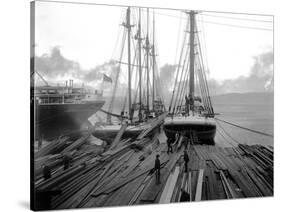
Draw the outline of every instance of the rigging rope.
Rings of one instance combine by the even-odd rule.
[[[216,15],[212,15],[203,13],[203,14],[200,15],[206,16],[220,18],[228,19],[239,20],[249,21],[258,22],[273,23],[272,21],[266,20],[250,19],[246,18],[232,17],[226,16]]]
[[[177,107],[176,113],[178,112],[182,112],[178,110],[182,108],[180,107],[182,106],[183,100],[187,92],[188,77],[189,71],[188,72],[189,61],[188,61],[185,74],[183,80],[179,83],[182,83],[182,85],[180,93],[178,100],[178,103],[176,103]]]
[[[174,95],[175,91],[178,78],[178,76],[179,72],[182,59],[184,48],[185,45],[184,45],[186,42],[187,37],[187,33],[189,25],[189,21],[187,21],[186,24],[185,29],[186,29],[183,40],[183,43],[180,54],[179,63],[177,66],[177,71],[175,80],[174,85],[174,86],[173,90],[172,95],[169,106],[169,112],[171,112],[172,105],[173,103]]]
[[[216,122],[226,135],[234,141],[235,143],[240,144],[240,142],[235,139],[223,128],[221,124],[219,124],[219,123],[216,119]]]
[[[219,134],[223,139],[223,141],[225,141],[231,145],[231,146],[236,147],[232,142],[227,139],[219,129],[217,129],[217,130]]]
[[[114,84],[112,92],[112,96],[110,101],[108,111],[111,112],[113,111],[114,104],[115,98],[116,93],[118,85],[118,81],[120,76],[121,68],[121,64],[119,64],[117,68],[116,78]],[[123,33],[121,45],[121,49],[119,59],[121,61],[123,56],[126,37],[127,37],[127,34],[125,30],[123,30]],[[111,116],[109,115],[107,115],[107,122],[110,123],[111,121]]]
[[[270,137],[274,137],[272,136],[274,135],[266,133],[256,130],[248,128],[232,123],[221,119],[215,118],[217,120],[225,123],[236,127],[242,129],[255,133],[266,136]]]
[[[187,72],[187,70],[185,73],[185,68],[188,54],[189,52],[187,48],[186,51],[184,58],[183,64],[181,68],[182,68],[181,71],[180,77],[178,81],[177,91],[176,92],[176,96],[173,109],[173,113],[175,112],[175,108],[177,112],[177,105],[178,107],[177,103],[179,98],[179,93],[180,95],[181,88],[183,85],[182,83],[183,79],[185,76]]]
[[[204,84],[206,86],[204,86],[206,90],[207,98],[211,112],[211,113],[215,113],[214,112],[212,105],[209,89],[207,82],[206,74],[205,71],[201,70]],[[199,55],[202,56],[198,59],[201,59],[201,63],[200,63],[202,66],[202,70],[204,67],[204,63],[202,55],[203,54],[202,51],[200,40],[198,34],[197,36],[198,42],[198,46],[200,53]]]
[[[206,21],[202,21],[203,23],[212,24],[225,26],[232,27],[247,29],[261,30],[266,31],[273,31],[273,29],[268,28],[254,27],[246,26],[231,24],[220,23],[216,22]]]
[[[209,24],[213,24],[225,26],[231,27],[242,28],[247,29],[260,30],[269,31],[273,31],[273,29],[267,28],[257,27],[245,26],[233,24],[222,23],[207,21],[203,21],[199,20],[197,21]],[[184,18],[176,15],[170,15],[157,12],[156,14],[162,15],[164,16],[171,17],[179,19],[180,19]]]
[[[197,74],[199,78],[200,89],[201,91],[201,95],[203,99],[203,103],[205,108],[210,112],[210,108],[209,101],[208,102],[207,94],[204,81],[202,74],[201,65],[200,67],[201,63],[200,65],[200,59],[199,62],[198,72]]]

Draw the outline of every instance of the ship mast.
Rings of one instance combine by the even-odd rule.
[[[137,40],[138,38],[139,59],[139,102],[140,106],[139,111],[139,121],[142,121],[142,112],[141,114],[142,106],[142,84],[141,86],[142,82],[142,68],[141,51],[142,49],[141,44],[142,40],[141,35],[141,8],[139,8],[139,14],[138,31],[138,36]]]
[[[194,55],[195,57],[194,50],[194,45],[195,21],[195,11],[191,11],[189,12],[190,20],[190,35],[189,39],[190,49],[190,59],[189,68],[190,72],[189,91],[189,97],[192,111],[193,109],[194,111]]]
[[[155,108],[154,106],[155,96],[155,55],[156,57],[155,52],[155,15],[153,11],[153,38],[152,53],[152,60],[153,58],[152,67],[152,77],[153,75],[152,84],[152,109],[154,112]]]
[[[147,108],[146,115],[147,119],[149,115],[149,108],[150,110],[149,103],[149,48],[150,50],[149,43],[149,37],[148,39],[149,33],[149,8],[147,8],[147,31],[145,47],[144,47],[146,51],[146,61],[147,77]]]
[[[130,43],[131,35],[131,27],[134,26],[130,24],[130,7],[128,7],[126,17],[126,22],[125,27],[127,28],[128,32],[128,102],[129,116],[129,120],[132,120],[132,112],[131,95],[131,56],[130,52],[131,48],[131,41]]]

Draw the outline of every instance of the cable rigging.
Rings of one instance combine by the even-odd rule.
[[[206,16],[219,18],[230,19],[236,20],[251,21],[256,22],[269,23],[273,23],[272,21],[268,20],[251,19],[245,18],[233,17],[227,16],[213,15],[207,14],[203,12],[201,15]]]
[[[235,24],[223,23],[211,21],[206,21],[198,20],[198,22],[200,22],[210,24],[225,26],[229,27],[233,27],[247,29],[257,30],[268,31],[273,31],[273,29],[260,27],[255,27],[240,25]],[[156,12],[156,14],[164,16],[169,17],[180,19],[182,19],[185,17],[179,17],[181,16],[167,14]],[[258,20],[258,21],[266,23],[270,23],[269,21],[263,20]]]
[[[263,132],[256,130],[244,127],[245,126],[242,126],[232,123],[231,122],[216,118],[215,119],[217,120],[233,126],[238,128],[243,129],[247,131],[248,131],[258,134],[270,137],[273,137],[273,135],[268,133]]]

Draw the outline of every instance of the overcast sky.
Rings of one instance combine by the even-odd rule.
[[[53,47],[58,46],[65,57],[79,63],[83,69],[89,69],[101,64],[112,59],[117,59],[116,41],[121,28],[122,18],[126,8],[105,6],[40,2],[36,2],[36,34],[35,39],[37,57],[49,52]],[[254,63],[254,57],[273,48],[273,31],[233,27],[214,24],[217,23],[267,29],[272,29],[274,25],[270,22],[274,19],[270,16],[258,16],[225,14],[204,12],[197,16],[200,36],[204,36],[206,41],[206,52],[210,73],[210,77],[219,80],[232,79],[241,76],[248,76]],[[178,33],[183,34],[183,24],[179,29],[181,17],[184,18],[186,15],[179,11],[159,10],[155,10],[156,36],[158,47],[158,62],[160,67],[167,63],[172,64],[176,63]],[[250,19],[249,21],[240,19]],[[191,8],[182,8],[185,9],[193,9]]]

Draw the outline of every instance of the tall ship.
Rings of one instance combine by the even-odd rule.
[[[197,11],[185,11],[187,17],[184,31],[183,40],[180,51],[180,56],[176,71],[176,76],[169,108],[169,113],[165,120],[164,126],[165,132],[168,137],[173,139],[181,135],[186,137],[192,141],[197,143],[214,144],[214,139],[216,132],[216,123],[213,116],[215,115],[206,78],[206,69],[203,57],[202,47],[196,20]]]
[[[67,80],[65,86],[51,86],[46,83],[46,85],[40,86],[32,86],[31,88],[32,102],[34,106],[34,115],[35,137],[37,139],[44,139],[48,140],[60,135],[80,130],[83,125],[86,129],[90,127],[90,123],[87,119],[100,109],[101,109],[105,102],[102,98],[102,94],[97,92],[98,91],[92,92],[83,87],[74,87],[73,80],[70,80],[68,85]]]
[[[144,131],[153,128],[152,123],[159,118],[160,120],[165,110],[164,103],[160,91],[159,76],[157,68],[156,57],[155,28],[155,23],[154,14],[152,25],[150,22],[149,9],[145,10],[139,8],[138,11],[132,11],[139,15],[135,21],[131,21],[131,12],[132,8],[128,7],[126,11],[126,15],[125,20],[122,25],[123,29],[123,35],[120,46],[120,54],[118,59],[116,62],[118,65],[117,73],[115,77],[112,92],[112,96],[109,102],[108,108],[101,111],[106,114],[106,121],[102,123],[96,123],[96,126],[93,135],[99,138],[110,142],[115,138],[119,137],[126,138],[134,138]],[[121,85],[126,85],[126,89],[118,93],[120,89]],[[142,14],[146,15],[145,22],[142,22]],[[122,76],[126,76],[126,79],[122,81]],[[122,105],[117,105],[116,100]]]

